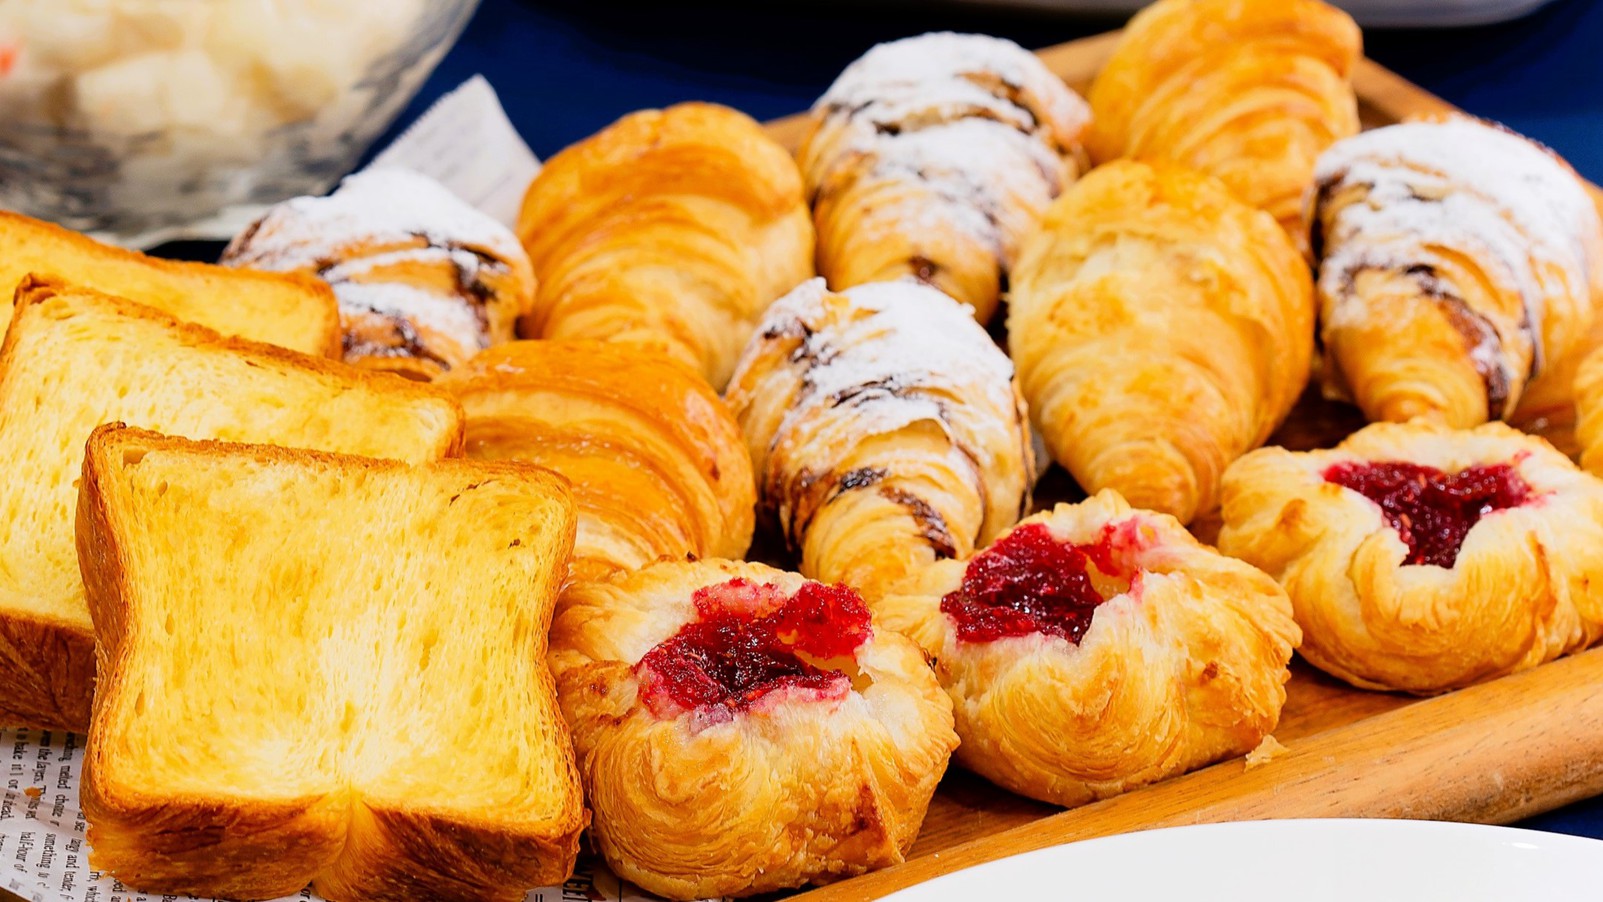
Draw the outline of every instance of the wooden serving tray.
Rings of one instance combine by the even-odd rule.
[[[1357,690],[1295,662],[1277,738],[1288,751],[1254,768],[1237,758],[1104,801],[1068,811],[1011,794],[953,765],[935,795],[919,838],[905,864],[805,892],[793,898],[810,902],[870,899],[965,867],[1069,841],[1150,828],[1223,821],[1299,817],[1395,817],[1505,824],[1603,792],[1603,647],[1508,677],[1431,699]],[[1412,115],[1450,111],[1455,108],[1371,61],[1361,61],[1353,76],[1365,128],[1393,123]],[[1310,393],[1270,443],[1300,449],[1329,446],[1364,424],[1354,408],[1323,402]],[[1083,93],[1119,38],[1116,32],[1051,47],[1038,54],[1065,81]],[[793,150],[807,124],[795,115],[769,124],[770,134]],[[1055,467],[1037,491],[1040,501],[1054,501],[1073,490],[1067,475]],[[1574,451],[1567,424],[1549,424],[1539,431],[1566,451]],[[1193,530],[1211,540],[1209,525],[1196,524]],[[1603,190],[1588,186],[1602,211]]]

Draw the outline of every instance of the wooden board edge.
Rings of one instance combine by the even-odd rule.
[[[1603,691],[1603,649],[1596,649],[1504,678],[1426,700],[1307,738],[1266,764],[1251,769],[1239,758],[1078,809],[1073,809],[917,859],[792,897],[810,902],[874,899],[960,869],[1071,841],[1142,830],[1203,823],[1295,817],[1370,817],[1508,823],[1603,792]]]

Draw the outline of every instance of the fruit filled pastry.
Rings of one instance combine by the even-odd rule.
[[[813,274],[814,235],[795,162],[754,120],[730,108],[700,102],[634,113],[550,159],[527,190],[517,227],[540,280],[536,308],[523,333],[529,337],[601,339],[655,347],[701,371],[714,386],[721,389],[763,310],[776,298]]]
[[[514,338],[516,321],[528,311],[534,296],[533,274],[525,253],[509,229],[463,202],[433,180],[405,169],[380,169],[353,174],[329,197],[300,197],[278,204],[233,240],[221,257],[224,265],[317,275],[333,287],[341,310],[345,361],[426,381],[458,364],[485,347]]]
[[[1032,54],[1010,41],[986,36],[936,33],[881,44],[848,67],[813,108],[811,129],[798,152],[818,231],[818,268],[834,290],[911,275],[972,306],[979,321],[989,320],[1024,235],[1032,230],[1047,206],[1082,167],[1081,136],[1089,121],[1089,106]]]
[[[1310,274],[1286,235],[1269,216],[1234,199],[1219,181],[1173,165],[1118,161],[1096,169],[1055,202],[1015,268],[1008,326],[1012,353],[1032,415],[1054,457],[1090,492],[1115,488],[1134,505],[1171,514],[1185,522],[1213,508],[1220,474],[1233,459],[1263,442],[1291,409],[1306,382],[1313,348],[1313,307]]]
[[[741,361],[726,397],[742,426],[755,465],[761,506],[800,555],[800,572],[822,581],[847,583],[873,599],[936,560],[966,557],[1026,512],[1036,471],[1025,409],[1013,379],[1013,366],[963,305],[915,280],[875,283],[832,294],[820,279],[805,283],[773,306]]]
[[[1171,516],[1132,509],[1116,492],[1104,491],[1077,505],[1064,504],[1023,521],[967,562],[947,561],[927,569],[916,591],[887,598],[876,609],[884,627],[905,632],[938,660],[937,675],[954,701],[960,763],[1009,790],[1056,804],[1073,807],[1251,750],[1276,727],[1285,696],[1287,666],[1299,636],[1285,592],[1264,573],[1202,545]]]
[[[1336,144],[1320,157],[1310,214],[1311,243],[1316,259],[1327,394],[1353,399],[1371,420],[1405,421],[1419,416],[1462,429],[1511,415],[1528,387],[1537,392],[1547,372],[1572,374],[1593,318],[1594,294],[1603,295],[1603,238],[1596,209],[1576,173],[1546,149],[1499,127],[1460,115],[1375,129]],[[1567,398],[1570,384],[1547,386]]]
[[[595,341],[514,341],[484,351],[435,382],[456,395],[467,413],[465,451],[469,458],[530,460],[569,479],[578,510],[578,531],[572,571],[574,579],[594,579],[618,569],[634,569],[661,558],[743,557],[753,532],[755,493],[751,464],[739,427],[719,397],[695,371],[656,352]]]
[[[1226,473],[1220,550],[1263,568],[1287,589],[1305,637],[1300,652],[1310,663],[1359,687],[1434,693],[1527,668],[1590,644],[1603,635],[1603,483],[1580,470],[1547,443],[1496,422],[1465,431],[1419,422],[1370,425],[1330,450],[1296,453],[1272,447],[1243,457]]]
[[[858,593],[757,564],[705,561],[665,563],[570,587],[559,604],[550,660],[593,813],[591,838],[616,873],[648,890],[674,899],[753,894],[848,876],[900,862],[915,837],[956,742],[950,704],[917,646],[896,632],[877,628]]]
[[[1218,177],[1240,198],[1271,213],[1289,232],[1301,236],[1301,199],[1311,181],[1315,158],[1334,141],[1358,133],[1357,103],[1349,78],[1362,53],[1359,28],[1345,12],[1317,0],[1158,0],[1130,20],[1116,48],[1087,94],[1095,116],[1087,145],[1098,163],[1120,157],[1178,162]]]
[[[1603,477],[1603,346],[1584,357],[1574,383],[1574,395],[1576,422],[1575,437],[1580,447],[1580,462],[1588,472]]]

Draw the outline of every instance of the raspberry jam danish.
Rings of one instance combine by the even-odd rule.
[[[1013,378],[1013,365],[964,306],[926,285],[906,279],[855,287],[837,295],[813,279],[774,304],[744,356],[725,396],[744,431],[755,466],[761,506],[801,557],[800,571],[812,578],[851,585],[872,600],[936,560],[967,557],[1026,512],[1036,467],[1024,406]]]
[[[1335,144],[1319,158],[1309,219],[1317,272],[1326,394],[1355,401],[1369,419],[1404,422],[1417,416],[1462,429],[1511,416],[1524,399],[1527,409],[1568,408],[1573,376],[1603,287],[1603,234],[1595,206],[1574,171],[1547,150],[1505,129],[1461,115],[1375,129]]]
[[[1020,243],[1050,203],[1083,167],[1082,135],[1091,117],[1088,104],[1032,54],[1009,40],[973,34],[932,33],[878,45],[846,69],[813,108],[811,128],[798,152],[818,231],[818,269],[834,290],[911,275],[972,306],[981,323],[991,318]]]
[[[919,649],[902,635],[875,627],[860,596],[845,586],[828,586],[758,564],[705,561],[665,563],[570,587],[560,603],[552,634],[551,664],[594,816],[590,835],[615,872],[652,892],[676,899],[746,895],[836,879],[900,862],[913,841],[954,746],[951,707]]]
[[[1603,635],[1603,485],[1542,440],[1494,422],[1466,431],[1419,422],[1370,425],[1331,450],[1296,453],[1273,447],[1241,458],[1225,475],[1220,550],[1263,568],[1286,588],[1305,636],[1301,654],[1312,664],[1359,687],[1430,694],[1521,670],[1589,645]]]
[[[1133,509],[1115,492],[1104,491],[1077,505],[1064,504],[1025,520],[967,562],[948,561],[929,568],[916,592],[884,598],[876,609],[885,627],[904,631],[938,660],[938,677],[954,701],[961,764],[1009,790],[1056,804],[1074,807],[1253,749],[1275,728],[1286,696],[1287,666],[1299,636],[1286,595],[1267,575],[1202,545],[1169,515]]]

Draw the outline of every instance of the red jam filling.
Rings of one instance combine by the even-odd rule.
[[[1532,498],[1532,489],[1508,463],[1478,466],[1450,474],[1436,468],[1403,461],[1379,462],[1346,462],[1333,465],[1323,473],[1325,480],[1358,492],[1380,506],[1387,520],[1410,550],[1404,564],[1428,564],[1449,568],[1453,566],[1466,535],[1483,516],[1496,511],[1518,507]]]
[[[1132,580],[1119,562],[1133,548],[1135,524],[1134,520],[1105,527],[1095,544],[1073,544],[1058,540],[1043,522],[1027,524],[1016,529],[970,561],[959,588],[943,598],[939,609],[954,621],[958,641],[979,643],[1036,633],[1061,637],[1077,645],[1090,625],[1095,609],[1109,598],[1130,590],[1139,579],[1139,571]]]
[[[852,682],[845,671],[858,648],[871,637],[870,615],[860,596],[849,587],[807,582],[791,597],[776,586],[739,579],[699,589],[692,598],[699,616],[649,651],[635,667],[647,706],[658,716],[673,716],[685,710],[734,712],[747,709],[773,691],[789,688],[813,690],[826,699],[844,697]]]

